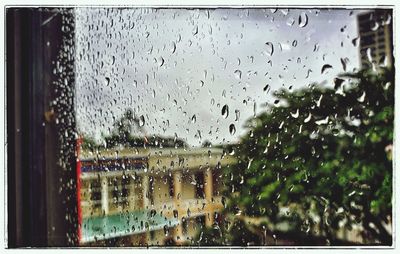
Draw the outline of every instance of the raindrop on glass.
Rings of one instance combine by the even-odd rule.
[[[365,90],[362,95],[358,98],[357,97],[357,101],[362,102],[364,102],[366,95]]]
[[[328,70],[332,68],[332,65],[328,64],[326,64],[322,66],[321,70],[321,74],[325,74]]]
[[[238,121],[240,118],[240,112],[237,108],[235,111],[235,121]]]
[[[352,39],[352,43],[354,47],[358,47],[360,41],[360,37],[355,37],[357,38]]]
[[[298,110],[294,113],[290,112],[292,113],[290,113],[293,118],[298,118],[299,114],[299,109],[296,109]]]
[[[270,85],[268,83],[263,89],[264,92],[269,93],[270,89]]]
[[[342,58],[340,59],[341,61],[342,67],[344,72],[345,70],[346,72],[347,66],[348,62],[349,64],[349,60],[346,56],[346,58]]]
[[[225,104],[222,108],[221,113],[224,118],[227,118],[229,114],[229,109],[228,105]]]
[[[145,122],[145,119],[143,115],[142,114],[139,118],[139,125],[140,127],[144,126]]]
[[[314,122],[318,125],[327,124],[329,119],[329,116],[328,116],[324,119],[322,119]]]
[[[110,78],[109,77],[105,77],[105,85],[108,86],[109,86],[110,82]]]
[[[306,13],[302,12],[299,16],[298,23],[301,28],[306,26],[308,23],[308,17]]]
[[[196,25],[193,29],[192,34],[194,35],[198,34],[198,26]]]
[[[172,54],[175,53],[176,49],[176,43],[174,42],[172,42],[171,47],[171,52]]]
[[[163,57],[160,57],[157,61],[159,65],[159,67],[162,67],[163,66],[165,61]]]
[[[241,79],[242,73],[240,70],[236,70],[235,69],[234,74],[237,79]]]
[[[306,123],[310,121],[312,116],[312,115],[313,114],[309,113],[308,117],[304,119],[304,123]]]
[[[236,128],[234,124],[231,124],[229,127],[229,131],[231,135],[234,135],[236,132]]]
[[[266,42],[265,45],[265,52],[270,56],[272,56],[274,52],[274,47],[272,43],[273,42]]]
[[[372,31],[377,31],[379,27],[379,23],[377,22],[375,22],[373,26],[371,28]]]

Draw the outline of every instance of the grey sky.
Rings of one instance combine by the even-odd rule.
[[[283,87],[296,89],[314,82],[325,82],[331,86],[334,76],[344,71],[340,59],[348,57],[348,72],[359,66],[358,49],[351,42],[357,36],[356,11],[350,16],[350,10],[282,9],[276,11],[268,9],[203,9],[197,10],[175,9],[122,9],[78,8],[76,20],[77,57],[76,66],[77,94],[76,98],[78,127],[81,132],[100,137],[101,132],[106,133],[126,108],[133,108],[137,116],[144,116],[147,135],[158,134],[172,137],[175,133],[195,147],[207,139],[216,144],[236,141],[245,132],[243,125],[246,120],[254,115],[254,102],[257,114],[264,110],[263,104],[273,102],[272,92]],[[221,115],[221,108],[228,104],[229,112],[227,119]],[[334,67],[321,75],[321,69],[325,63]],[[233,135],[229,131],[230,124],[235,124],[237,132]],[[236,121],[235,109],[240,111],[240,119]],[[263,88],[268,84],[271,88],[268,94]],[[274,50],[271,56],[271,42]],[[194,114],[197,121],[191,121]],[[307,15],[307,23],[302,23]]]

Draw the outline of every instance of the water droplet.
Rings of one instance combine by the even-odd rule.
[[[105,85],[108,86],[109,86],[110,82],[110,78],[109,77],[105,77]]]
[[[312,115],[313,114],[309,113],[308,117],[304,119],[304,123],[306,123],[310,121],[312,116]]]
[[[340,59],[341,61],[342,67],[344,71],[346,71],[348,62],[349,62],[349,60],[346,56],[346,58],[342,58]]]
[[[387,15],[387,17],[385,21],[384,22],[385,25],[387,25],[391,23],[391,19],[392,19],[391,15]]]
[[[314,122],[318,125],[327,124],[329,120],[329,116],[328,116],[324,119],[322,119]]]
[[[335,90],[336,88],[336,90],[340,88],[340,87],[344,81],[344,80],[339,78],[335,78],[334,81],[334,85],[335,83],[334,88]]]
[[[274,52],[274,47],[272,43],[273,42],[266,42],[265,45],[265,50],[266,54],[269,54],[267,55],[272,56]]]
[[[307,74],[305,78],[309,78],[310,74],[311,72],[312,74],[312,70],[310,69],[308,69],[307,72]]]
[[[240,70],[236,70],[235,69],[234,74],[237,79],[241,79],[242,73]]]
[[[163,66],[165,61],[163,57],[160,57],[157,61],[159,65],[159,67],[162,67]]]
[[[332,68],[332,65],[328,64],[326,64],[322,66],[321,70],[321,74],[323,74],[327,72],[327,70],[328,70]]]
[[[235,121],[238,121],[240,117],[240,112],[237,108],[235,111]]]
[[[240,180],[239,184],[243,184],[244,182],[244,177],[242,176],[240,176],[241,180]]]
[[[384,88],[383,86],[384,90],[386,90],[391,86],[391,82],[387,82],[384,86]]]
[[[306,13],[302,12],[299,16],[298,23],[301,28],[306,26],[308,23],[308,17]]]
[[[372,49],[371,48],[367,48],[366,52],[367,56],[367,57],[370,63],[371,62],[372,64],[373,60],[372,53]]]
[[[139,118],[139,125],[140,127],[144,126],[145,122],[145,119],[143,115],[142,114]]]
[[[192,34],[194,35],[198,34],[198,26],[196,25],[193,29]]]
[[[228,105],[225,104],[222,108],[221,112],[222,116],[226,119],[228,117],[229,113],[229,109]]]
[[[298,110],[294,113],[290,112],[292,113],[290,113],[293,118],[298,118],[299,114],[299,109],[296,109]]]
[[[372,31],[377,31],[379,27],[379,23],[377,22],[375,22],[373,26],[371,28]]]
[[[168,236],[169,232],[169,229],[167,225],[165,225],[164,228],[164,235],[167,236]]]
[[[177,43],[173,42],[171,44],[171,52],[172,54],[175,53],[176,49],[176,44]]]
[[[270,89],[270,85],[268,83],[263,89],[264,92],[269,93]]]
[[[362,95],[358,98],[357,97],[357,101],[362,102],[364,102],[366,95],[365,90]]]
[[[322,94],[317,102],[316,106],[319,107],[320,107],[321,102],[323,97],[323,96]]]
[[[231,124],[229,127],[229,131],[231,135],[234,135],[236,132],[236,128],[234,124]]]
[[[360,41],[360,37],[355,37],[357,38],[352,39],[352,44],[356,47],[358,47]]]

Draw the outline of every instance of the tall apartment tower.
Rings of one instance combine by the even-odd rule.
[[[376,68],[393,66],[393,47],[392,10],[384,9],[377,9],[369,12],[358,14],[358,28],[360,43],[359,41],[360,59],[361,68],[369,68],[371,67]]]

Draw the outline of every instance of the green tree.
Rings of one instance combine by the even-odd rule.
[[[356,223],[363,226],[363,237],[369,243],[392,244],[392,237],[384,225],[392,221],[392,156],[394,105],[394,76],[392,71],[385,69],[378,73],[365,70],[352,74],[345,74],[336,79],[334,88],[316,85],[290,92],[284,89],[275,93],[277,105],[268,107],[266,111],[254,118],[248,120],[246,126],[249,130],[236,148],[239,161],[236,167],[227,170],[228,189],[226,195],[239,194],[230,196],[231,204],[240,207],[247,216],[266,216],[273,225],[286,221],[295,226],[291,229],[326,237],[330,242],[334,241],[341,221],[349,228]],[[289,208],[287,215],[282,213],[283,208]],[[318,228],[318,233],[314,232],[313,228]],[[321,220],[314,220],[317,215]]]
[[[92,151],[99,147],[99,145],[94,138],[88,135],[83,135],[82,141],[82,149],[84,150],[88,150]]]
[[[157,135],[147,136],[144,127],[144,116],[136,117],[132,109],[127,109],[122,115],[121,117],[117,119],[113,125],[112,131],[110,135],[103,135],[103,139],[104,139],[107,147],[110,148],[120,145],[128,147],[156,147],[160,148],[171,147],[182,147],[187,146],[186,142],[183,139],[179,138],[175,135],[175,137],[168,137]]]

